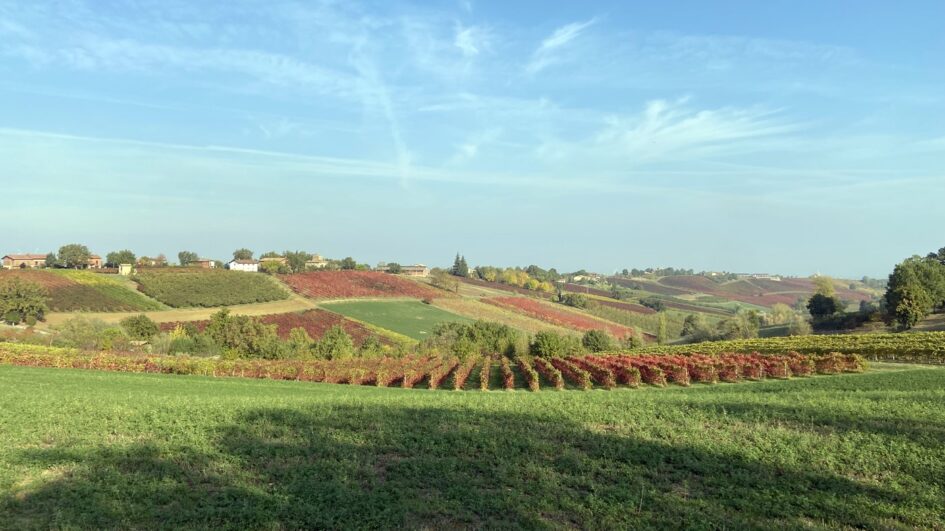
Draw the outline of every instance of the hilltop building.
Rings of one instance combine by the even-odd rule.
[[[323,269],[327,267],[329,263],[329,261],[325,259],[320,255],[315,253],[310,260],[306,261],[305,265],[306,269]]]
[[[430,273],[430,269],[423,264],[415,264],[413,265],[409,265],[401,266],[401,274],[408,276],[427,277]]]
[[[227,268],[234,271],[253,272],[259,272],[259,262],[255,260],[232,260],[227,264]]]
[[[46,254],[11,254],[2,257],[2,267],[5,269],[15,269],[38,268],[46,267]]]

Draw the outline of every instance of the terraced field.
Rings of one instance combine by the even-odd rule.
[[[45,287],[49,293],[48,306],[52,312],[118,312],[158,310],[166,308],[164,305],[137,292],[133,283],[123,277],[84,270],[0,270],[0,280],[15,277],[37,283]]]

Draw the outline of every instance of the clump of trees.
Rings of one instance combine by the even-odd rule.
[[[545,293],[554,293],[555,289],[552,283],[562,277],[554,269],[546,270],[534,265],[530,265],[526,268],[498,268],[490,266],[477,266],[473,271],[473,276],[485,281],[502,283],[512,286]]]
[[[22,323],[32,326],[38,321],[43,320],[45,313],[48,312],[47,302],[49,294],[45,288],[37,283],[24,280],[18,277],[13,277],[0,282],[0,317],[4,322],[14,325]]]
[[[709,341],[737,339],[748,339],[758,337],[762,319],[761,315],[755,310],[742,310],[731,317],[718,322],[714,327],[710,326],[702,314],[689,314],[684,321],[680,336],[690,343]]]
[[[110,252],[106,256],[105,267],[117,267],[122,264],[136,264],[136,255],[131,250],[125,249],[123,250]]]
[[[945,307],[945,247],[936,252],[930,253],[925,257],[913,256],[896,265],[888,280],[884,301],[888,320],[902,329],[911,328],[935,310],[939,310]]]

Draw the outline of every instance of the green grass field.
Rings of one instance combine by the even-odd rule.
[[[323,304],[324,309],[341,314],[378,327],[392,331],[417,340],[421,340],[429,336],[435,325],[440,322],[473,322],[468,318],[442,310],[434,306],[411,300],[375,301],[354,301]]]
[[[881,365],[867,373],[793,380],[680,388],[601,391],[459,393],[235,379],[147,375],[0,366],[0,529],[60,528],[532,528],[943,528],[945,519],[945,369]]]

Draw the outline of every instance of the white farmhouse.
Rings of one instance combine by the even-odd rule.
[[[234,271],[255,272],[259,272],[259,262],[255,260],[244,260],[232,260],[227,264],[227,268]]]

